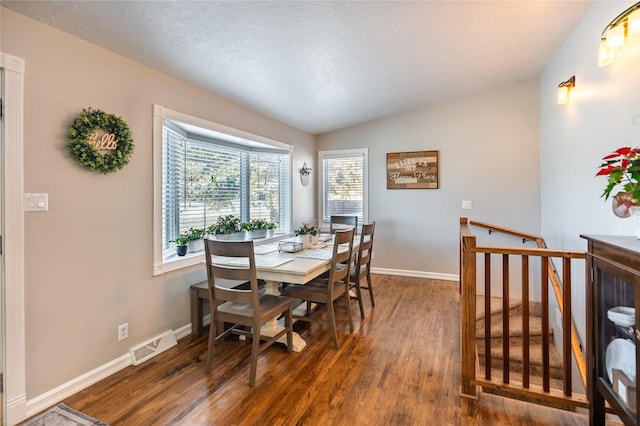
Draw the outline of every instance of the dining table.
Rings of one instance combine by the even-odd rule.
[[[279,239],[273,239],[262,241],[254,241],[254,249],[257,278],[266,282],[265,290],[267,294],[280,295],[280,283],[305,284],[318,277],[330,269],[333,252],[333,237],[329,235],[323,238],[317,243],[294,252],[302,246],[295,237],[284,236]],[[248,258],[230,258],[219,256],[213,256],[212,261],[215,265],[228,266],[248,266]],[[262,327],[261,336],[270,337],[282,329],[282,321],[275,318]],[[299,352],[307,345],[297,332],[293,332],[293,351]],[[293,310],[306,310],[306,304],[302,304]],[[348,245],[344,245],[337,250],[348,250]],[[282,336],[281,343],[286,343],[286,336]],[[354,242],[354,254],[356,249],[356,243]]]

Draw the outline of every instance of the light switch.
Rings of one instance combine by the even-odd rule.
[[[462,209],[472,209],[472,201],[470,200],[463,200],[462,203]]]
[[[48,211],[48,194],[44,193],[24,193],[24,204],[26,212]]]

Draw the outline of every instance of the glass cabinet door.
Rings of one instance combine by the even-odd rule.
[[[630,277],[628,271],[618,271],[605,267],[595,267],[597,288],[596,311],[597,319],[595,332],[597,337],[595,342],[598,383],[598,387],[603,393],[613,395],[624,412],[623,417],[628,416],[632,418],[636,418],[637,409],[636,378],[637,364],[636,337],[636,295],[635,282],[638,278],[633,273]]]

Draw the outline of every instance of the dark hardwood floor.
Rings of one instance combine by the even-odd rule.
[[[136,367],[132,366],[64,400],[65,404],[112,425],[466,425],[588,425],[586,416],[505,399],[486,394],[481,394],[478,415],[472,418],[462,415],[459,396],[460,377],[459,306],[458,283],[395,276],[373,275],[377,306],[372,310],[365,295],[366,319],[360,320],[356,301],[352,306],[356,330],[350,335],[345,312],[338,309],[340,349],[333,349],[330,331],[323,323],[296,324],[296,328],[309,345],[301,352],[288,354],[282,344],[274,345],[260,356],[255,388],[248,387],[249,345],[238,341],[227,341],[217,347],[214,367],[210,373],[205,372],[207,337],[185,338],[175,347]]]

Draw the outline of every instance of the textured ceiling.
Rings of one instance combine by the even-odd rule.
[[[408,110],[436,100],[472,93],[484,88],[534,77],[540,74],[591,5],[592,1],[344,1],[262,1],[2,1],[4,6],[171,75],[219,94],[280,121],[311,133],[321,133]]]

